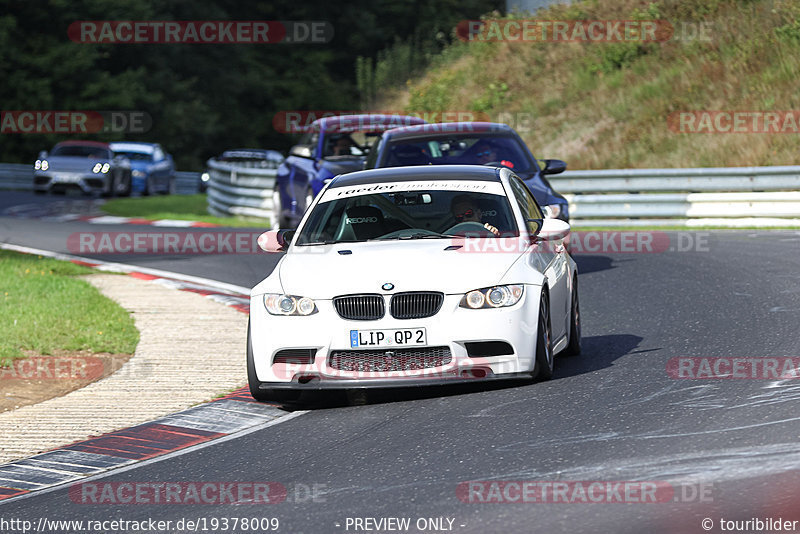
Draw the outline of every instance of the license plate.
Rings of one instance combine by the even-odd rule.
[[[55,183],[68,183],[77,182],[81,175],[69,174],[55,174],[52,181]]]
[[[351,348],[366,347],[389,347],[426,345],[427,343],[425,328],[412,328],[408,329],[376,330],[350,330],[350,340]]]

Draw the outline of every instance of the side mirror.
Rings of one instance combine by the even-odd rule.
[[[311,147],[307,145],[294,145],[290,150],[290,155],[299,157],[304,158],[312,158],[312,154]]]
[[[571,229],[570,224],[560,219],[547,218],[544,219],[536,236],[536,241],[551,241],[563,239],[570,233]]]
[[[259,247],[266,252],[275,253],[284,252],[288,247],[295,234],[295,230],[278,230],[276,231],[268,231],[261,234],[257,240]]]
[[[565,171],[567,167],[567,165],[564,161],[556,159],[543,159],[545,165],[542,170],[542,174],[547,175],[559,174]]]
[[[48,152],[46,151],[40,151],[38,158],[40,160],[46,159],[48,155]]]

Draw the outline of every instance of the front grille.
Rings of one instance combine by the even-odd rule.
[[[329,360],[329,366],[337,370],[355,372],[382,372],[418,370],[442,366],[452,362],[451,352],[447,346],[429,347],[386,350],[332,351]]]
[[[438,312],[442,305],[444,297],[443,293],[435,292],[409,292],[405,293],[397,293],[391,298],[390,309],[392,317],[399,319],[418,319],[433,316]]]
[[[373,294],[364,294],[362,295],[354,295],[335,297],[333,300],[334,307],[341,318],[352,320],[376,320],[382,318],[385,313],[384,299],[381,295]]]

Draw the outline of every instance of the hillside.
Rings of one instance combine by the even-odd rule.
[[[482,42],[458,40],[434,58],[423,76],[408,82],[402,91],[387,92],[378,109],[404,109],[408,112],[463,110],[486,113],[490,118],[533,116],[532,127],[516,126],[537,157],[566,159],[570,169],[596,169],[600,168],[788,165],[800,163],[800,86],[800,5],[790,0],[666,0],[647,2],[632,0],[594,0],[552,7],[537,14],[536,20],[651,20],[668,21],[675,32],[662,42]],[[753,111],[757,115],[740,115],[737,126],[748,131],[755,116],[757,130],[783,130],[787,133],[719,133],[734,116],[694,115],[695,126],[710,126],[715,133],[679,133],[678,112],[701,111]],[[762,124],[766,112],[777,112],[772,123]],[[497,13],[485,18],[499,20]]]

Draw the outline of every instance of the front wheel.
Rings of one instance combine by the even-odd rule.
[[[540,300],[539,313],[539,317],[537,329],[537,337],[534,374],[535,377],[545,380],[552,378],[554,369],[554,357],[552,347],[552,335],[549,306],[549,298],[547,293],[544,289]]]
[[[129,173],[125,173],[121,171],[116,171],[112,180],[114,192],[116,196],[125,197],[130,196],[131,192],[131,176]]]

